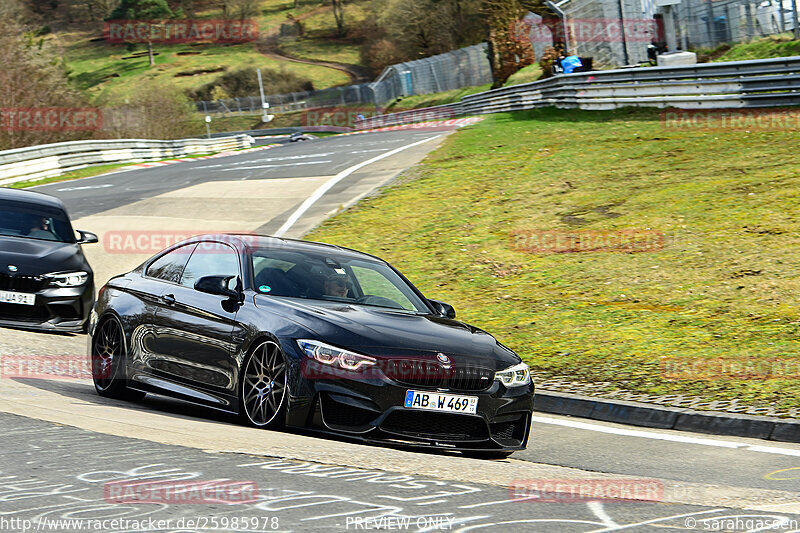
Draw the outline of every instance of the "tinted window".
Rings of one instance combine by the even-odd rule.
[[[62,210],[51,206],[20,202],[0,201],[0,235],[20,237],[71,243],[76,242],[75,236],[66,213]]]
[[[410,286],[383,262],[334,253],[278,250],[265,248],[253,250],[251,257],[254,275],[254,287],[257,292],[268,295],[335,301],[351,304],[381,307],[424,313],[430,312]]]
[[[183,272],[180,283],[189,287],[194,287],[195,282],[202,277],[209,276],[239,276],[239,265],[238,256],[234,249],[225,244],[213,242],[201,242],[193,252]]]
[[[196,245],[190,244],[178,248],[162,256],[149,265],[146,272],[147,276],[157,278],[176,283],[178,283],[187,261]]]

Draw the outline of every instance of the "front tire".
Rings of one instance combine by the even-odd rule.
[[[92,349],[91,356],[93,381],[97,392],[100,396],[124,400],[137,401],[145,397],[145,392],[131,390],[127,386],[127,375],[125,366],[126,358],[123,328],[116,318],[109,318],[101,323],[96,330],[91,343]]]
[[[273,340],[265,340],[256,345],[246,360],[241,375],[240,398],[240,416],[246,424],[261,428],[275,428],[282,427],[285,421],[287,397],[286,362],[280,347]]]

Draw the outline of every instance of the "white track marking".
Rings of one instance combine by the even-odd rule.
[[[615,526],[606,529],[596,530],[589,533],[600,533],[604,532],[617,531],[625,529],[635,528],[639,526],[658,523],[676,519],[714,513],[728,510],[723,508],[717,508],[708,510],[690,513],[668,516],[635,523]]]
[[[235,171],[257,169],[284,167],[291,166],[291,167],[303,165],[313,165],[318,164],[331,163],[331,160],[321,160],[317,161],[298,162],[282,164],[262,165],[257,165],[244,167],[232,168],[226,168],[220,169],[221,172],[228,171]]]
[[[800,450],[757,445],[751,445],[746,443],[714,439],[686,436],[677,434],[619,428],[571,420],[565,420],[539,416],[533,416],[533,422],[568,427],[585,430],[618,435],[684,443],[733,449],[738,449],[747,451],[777,454],[791,456],[800,456]]]
[[[92,189],[104,188],[113,187],[113,184],[103,184],[101,185],[93,185],[89,186],[71,187],[62,188],[57,190],[58,192],[73,191],[81,190]]]
[[[620,527],[606,512],[604,508],[602,503],[597,501],[592,501],[587,503],[588,508],[592,511],[595,516],[602,521],[605,526],[609,527]]]
[[[317,189],[310,197],[305,200],[289,218],[277,231],[274,235],[278,237],[285,235],[288,230],[295,224],[304,213],[326,193],[339,182],[354,172],[368,165],[405,150],[433,140],[442,135],[436,135],[389,151],[357,164],[350,167],[340,172],[334,176]]]

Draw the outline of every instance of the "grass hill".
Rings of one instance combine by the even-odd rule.
[[[350,31],[343,37],[335,37],[336,26],[329,3],[299,1],[296,9],[292,0],[259,0],[257,20],[260,35],[257,42],[234,44],[154,44],[156,66],[149,68],[145,45],[110,44],[102,40],[102,20],[91,23],[52,24],[45,38],[56,43],[63,52],[63,59],[72,79],[98,103],[122,103],[141,88],[141,81],[192,91],[212,83],[222,75],[243,68],[270,69],[303,83],[310,83],[316,89],[351,83],[369,75],[359,65],[359,40],[357,28],[366,15],[368,0],[349,2],[345,8],[345,20]],[[300,22],[304,30],[302,35],[280,37],[281,25],[292,25],[292,20]],[[221,18],[221,10],[213,6],[196,13],[196,18]],[[266,93],[283,92],[284,87],[267,88]]]

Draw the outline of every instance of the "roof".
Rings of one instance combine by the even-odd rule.
[[[60,199],[50,195],[23,189],[16,189],[5,187],[0,187],[0,200],[22,202],[49,206],[54,207],[64,210],[64,206]]]
[[[249,233],[227,233],[223,234],[217,234],[197,236],[187,240],[201,239],[205,238],[226,239],[236,239],[240,241],[242,245],[249,249],[261,249],[268,248],[286,250],[301,252],[314,252],[329,253],[333,252],[340,256],[344,256],[364,258],[369,258],[383,262],[383,260],[375,256],[355,250],[330,244],[317,242],[253,234]]]

